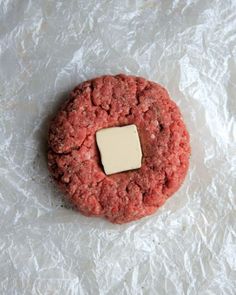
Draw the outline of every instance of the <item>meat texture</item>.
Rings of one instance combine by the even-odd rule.
[[[190,151],[189,136],[179,110],[175,103],[170,99],[166,90],[161,86],[140,77],[128,76],[122,74],[114,76],[102,76],[78,85],[70,94],[67,100],[51,123],[49,133],[49,139],[48,164],[50,172],[60,187],[79,211],[88,216],[104,216],[114,223],[123,223],[132,221],[154,213],[172,194],[178,190],[186,175],[189,164]],[[107,176],[104,172],[101,163],[95,136],[96,131],[103,128],[128,125],[135,124],[138,130],[142,148],[142,167],[139,169]]]

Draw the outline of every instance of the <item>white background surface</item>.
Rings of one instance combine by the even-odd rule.
[[[169,1],[130,1],[98,1],[0,0],[0,294],[87,294],[190,294],[219,294],[232,295],[236,294],[236,131],[236,0],[206,1]],[[48,121],[68,92],[78,83],[101,74],[113,74],[121,72],[142,76],[163,84],[180,107],[191,135],[192,154],[190,171],[182,189],[153,216],[125,225],[114,225],[103,219],[87,218],[74,211],[64,208],[62,198],[49,177],[46,164],[46,142]]]

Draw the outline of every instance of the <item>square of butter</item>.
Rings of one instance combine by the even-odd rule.
[[[121,127],[114,127],[102,129],[96,132],[96,141],[100,152],[102,165],[103,165],[105,173],[108,175],[119,172],[141,168],[142,152],[137,128],[134,124]]]

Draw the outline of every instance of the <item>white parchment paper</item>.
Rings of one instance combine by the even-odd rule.
[[[170,294],[176,295],[215,294],[236,295],[236,289],[236,1],[184,0],[149,0],[79,0],[56,1],[50,0],[0,0],[0,294],[67,294],[91,295],[96,294]],[[126,225],[114,225],[103,219],[87,218],[68,208],[50,178],[46,166],[46,145],[48,121],[71,89],[81,81],[103,74],[114,74],[122,72],[142,76],[164,85],[181,109],[191,135],[192,154],[190,171],[183,187],[155,215]]]

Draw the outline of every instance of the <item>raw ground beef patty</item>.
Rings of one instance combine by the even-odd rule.
[[[188,168],[190,152],[189,135],[183,122],[181,114],[177,106],[170,98],[166,90],[159,85],[139,77],[122,75],[112,76],[102,76],[80,84],[70,93],[69,97],[51,123],[49,131],[49,142],[48,161],[49,169],[58,184],[78,210],[88,216],[104,216],[114,223],[125,223],[154,213],[173,193],[177,191],[184,179]],[[104,172],[101,163],[95,136],[96,131],[103,128],[128,125],[135,124],[138,130],[142,148],[142,167],[139,169],[107,176]]]

